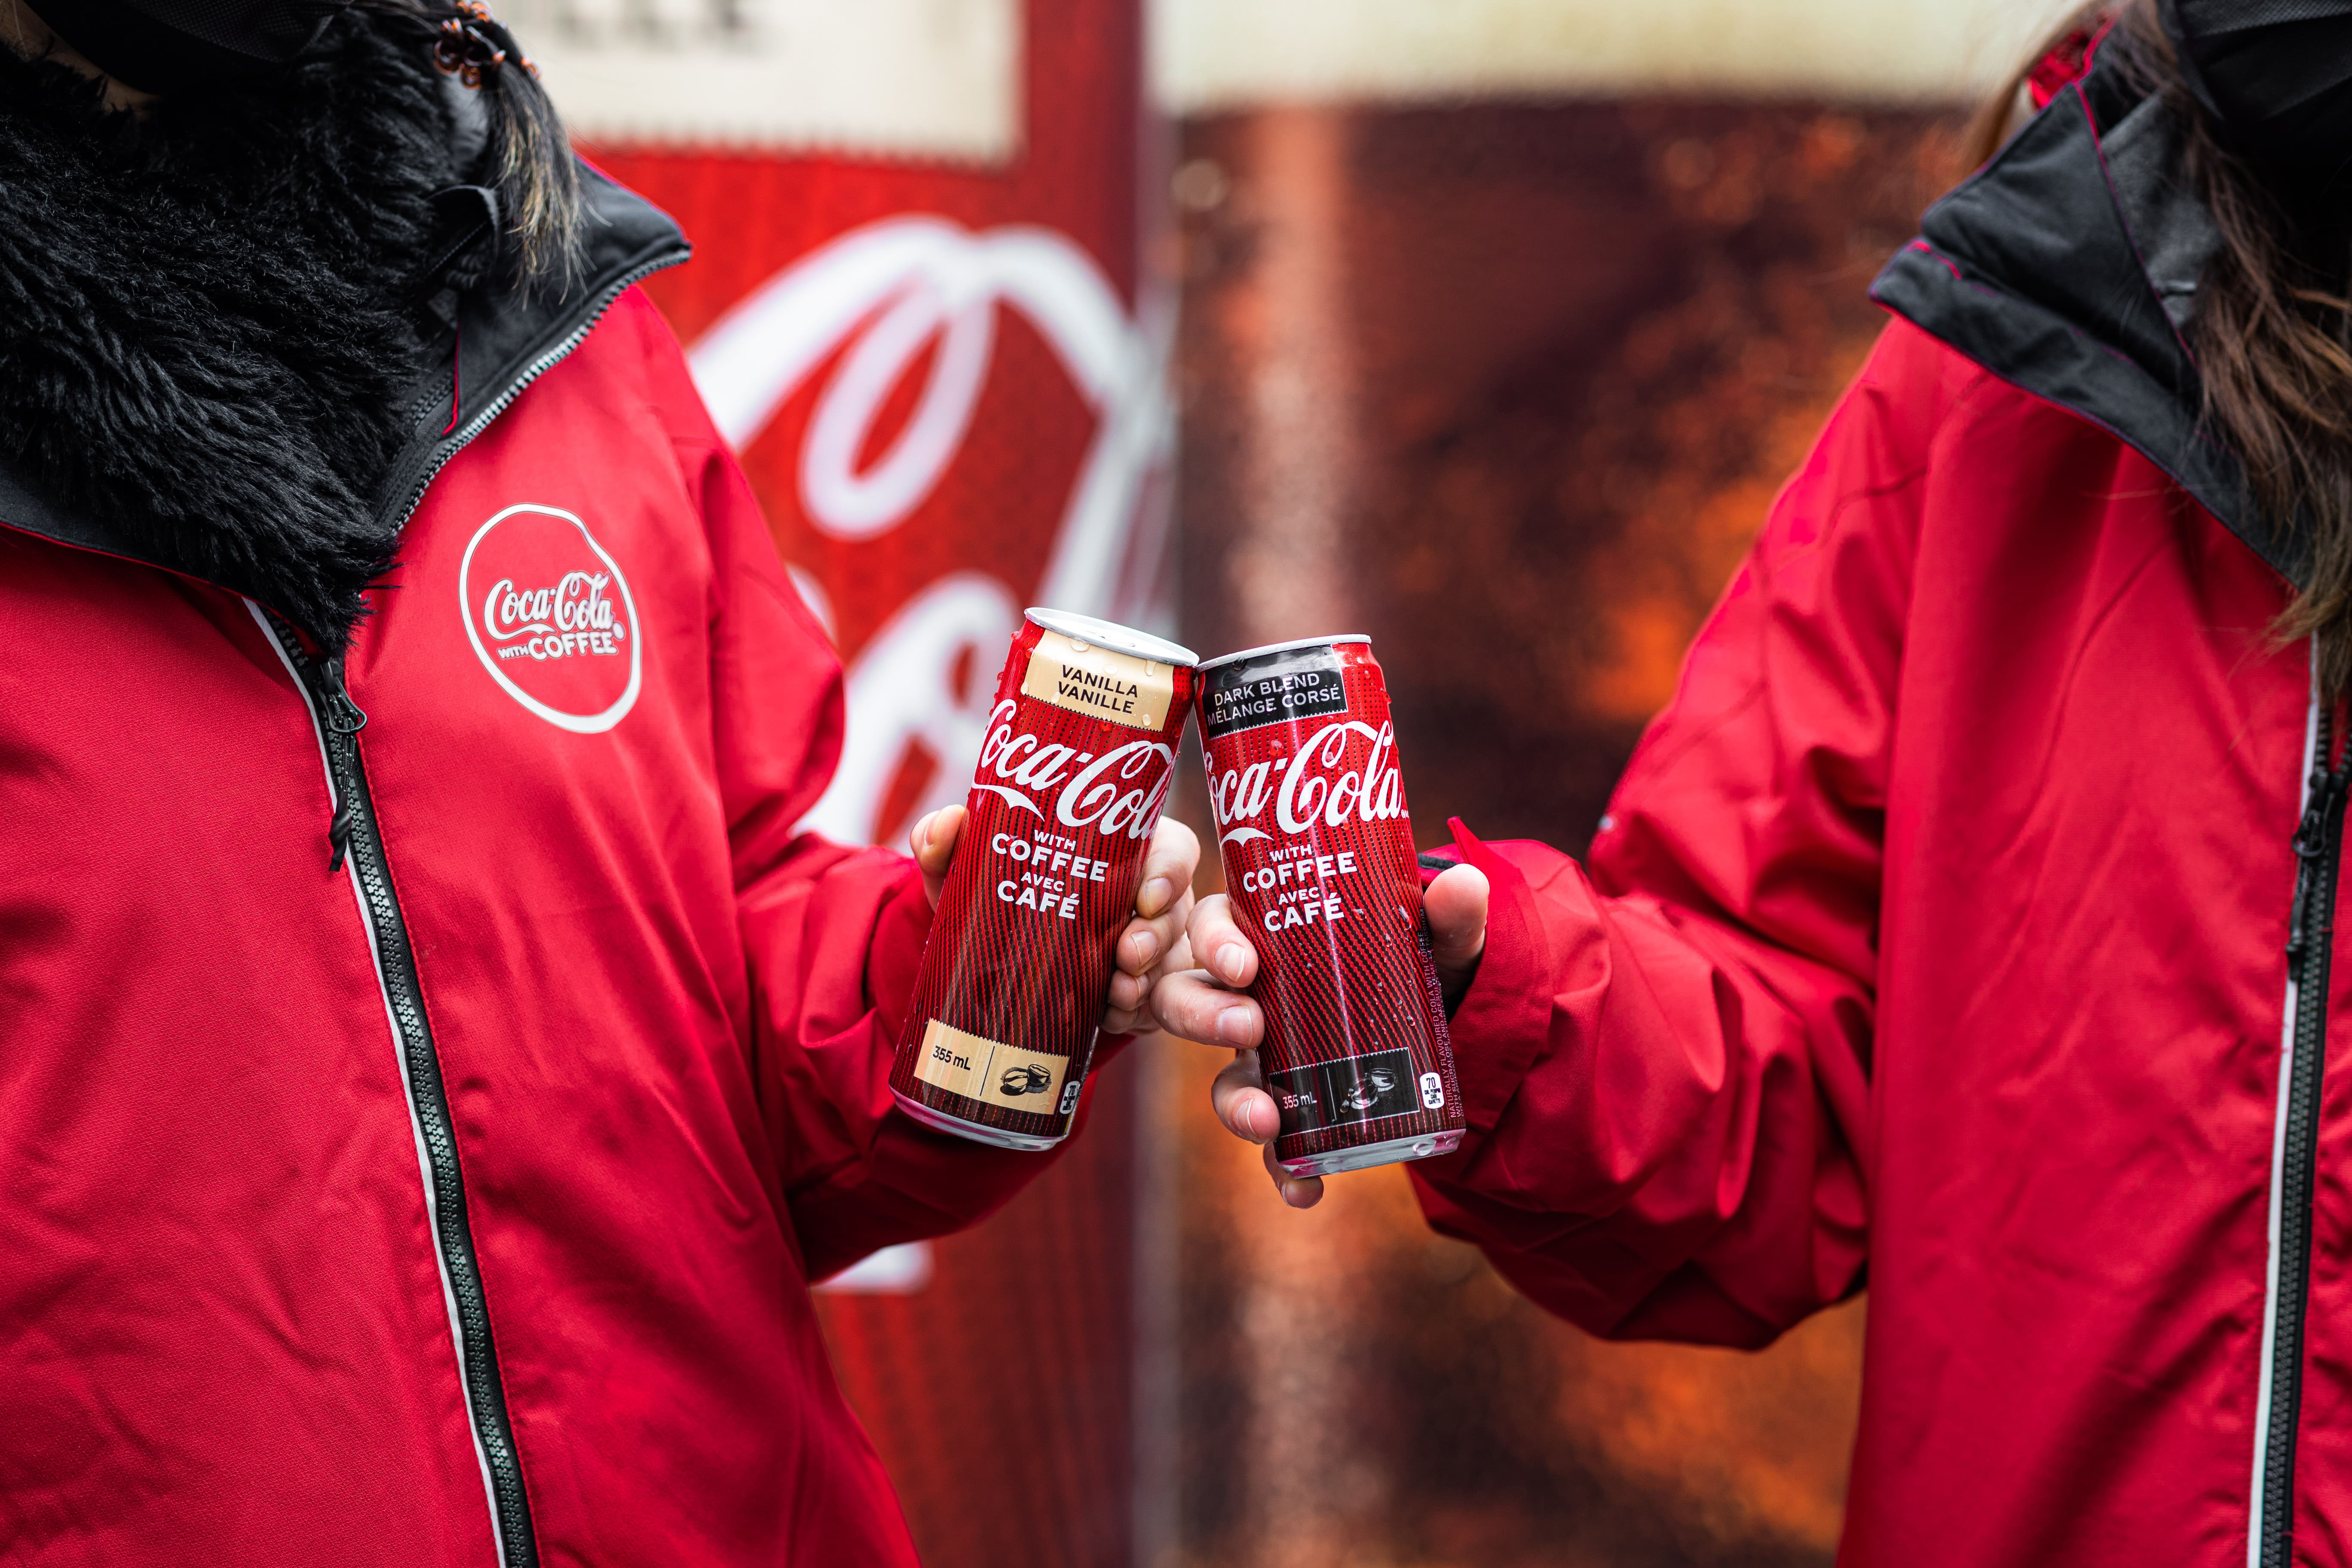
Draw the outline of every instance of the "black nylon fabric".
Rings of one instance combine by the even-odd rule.
[[[2170,107],[2131,89],[2113,64],[2096,63],[2080,89],[2063,91],[1979,173],[1929,208],[1918,240],[1895,256],[1873,285],[1873,298],[2008,382],[2105,427],[2164,470],[2291,583],[2308,578],[2308,543],[2299,531],[2265,517],[2254,503],[2234,455],[2200,428],[2201,382],[2175,321],[2148,273],[2147,257],[2210,253],[2212,220],[2198,203],[2178,199],[2187,178],[2174,163],[2127,155],[2155,142]],[[2134,232],[2130,214],[2164,223],[2166,231]]]
[[[294,59],[315,42],[326,23],[346,7],[350,0],[40,0],[35,11],[47,26],[110,77],[143,91],[168,94],[222,79],[251,79]]]
[[[2160,0],[2161,23],[2175,47],[2189,87],[2229,139],[2245,153],[2331,176],[2352,163],[2352,0]]]

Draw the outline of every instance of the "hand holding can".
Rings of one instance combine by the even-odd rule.
[[[1297,1178],[1442,1153],[1458,1145],[1465,1129],[1438,978],[1428,945],[1420,880],[1384,684],[1363,637],[1286,642],[1212,660],[1202,668],[1202,712],[1211,800],[1232,906],[1258,956],[1254,992],[1263,1012],[1262,1079],[1280,1115],[1273,1153],[1282,1171]]]
[[[1226,894],[1217,893],[1199,900],[1185,922],[1186,952],[1199,965],[1157,975],[1147,998],[1157,1026],[1181,1037],[1231,1047],[1235,1054],[1210,1086],[1211,1107],[1217,1120],[1236,1137],[1262,1147],[1270,1179],[1286,1205],[1304,1208],[1320,1201],[1324,1184],[1319,1175],[1293,1176],[1277,1162],[1274,1143],[1280,1131],[1280,1114],[1266,1086],[1257,1047],[1264,1039],[1263,1011],[1248,992],[1258,975],[1257,953]],[[1437,875],[1423,889],[1423,915],[1439,985],[1450,1009],[1475,980],[1483,960],[1491,888],[1486,874],[1472,864],[1457,863]]]
[[[1174,752],[1193,698],[1193,655],[1172,643],[1089,617],[1031,609],[1003,668],[970,795],[960,848],[948,871],[890,1081],[901,1107],[926,1123],[976,1141],[1028,1150],[1048,1150],[1068,1134],[1152,835],[1169,791]]]

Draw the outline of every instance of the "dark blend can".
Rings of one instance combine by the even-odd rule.
[[[1261,1067],[1282,1116],[1275,1156],[1293,1176],[1321,1174],[1444,1153],[1459,1144],[1465,1128],[1443,1005],[1423,920],[1422,888],[1384,680],[1364,636],[1281,643],[1215,658],[1201,666],[1201,712],[1211,803],[1231,902],[1261,955],[1254,993],[1265,1016]]]
[[[941,895],[889,1081],[899,1104],[922,1122],[976,1141],[1031,1151],[1049,1150],[1066,1136],[1087,1073],[1115,966],[1115,946],[1131,914],[1146,849],[1169,793],[1174,753],[1194,697],[1196,656],[1171,642],[1085,616],[1033,607],[1011,645],[967,803],[969,816]]]

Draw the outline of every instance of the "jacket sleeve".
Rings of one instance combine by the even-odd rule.
[[[1438,1230],[1478,1243],[1514,1284],[1551,1310],[1601,1335],[1756,1346],[1864,1283],[1874,997],[1884,820],[1915,544],[1942,412],[1983,377],[1949,351],[1900,322],[1885,332],[1689,651],[1675,698],[1643,735],[1584,866],[1536,843],[1482,844],[1456,823],[1458,853],[1488,874],[1494,892],[1486,955],[1452,1023],[1469,1133],[1456,1153],[1412,1167],[1425,1213]]]
[[[709,635],[716,773],[730,839],[740,930],[747,965],[753,1078],[793,1233],[809,1279],[824,1279],[884,1246],[945,1234],[984,1218],[1053,1163],[1053,1156],[996,1149],[928,1130],[898,1110],[887,1082],[931,918],[914,861],[888,848],[843,847],[797,826],[828,785],[841,750],[845,714],[842,670],[828,639],[790,583],[748,480],[704,412],[670,332],[648,302],[631,294],[632,324],[646,336],[646,391],[670,428],[683,479],[700,510],[713,558]],[[1097,1066],[1126,1042],[1108,1037],[1097,1049]]]

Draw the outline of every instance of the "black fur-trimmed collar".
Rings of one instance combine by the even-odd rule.
[[[395,523],[377,518],[370,502],[412,426],[419,384],[446,347],[427,345],[419,307],[435,226],[434,193],[458,180],[450,111],[430,60],[357,13],[339,20],[310,58],[262,87],[192,94],[163,102],[142,120],[101,110],[91,84],[55,65],[0,54],[0,461],[58,508],[91,518],[140,557],[247,594],[293,618],[333,653],[363,614],[362,592],[393,560]]]

